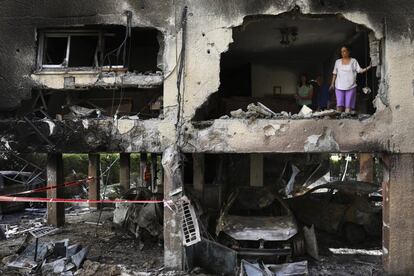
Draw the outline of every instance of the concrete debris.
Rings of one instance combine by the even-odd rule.
[[[241,109],[236,109],[238,110],[232,111],[230,113],[231,117],[236,118],[244,118],[245,116],[245,112]]]
[[[69,106],[70,112],[71,110],[71,115],[75,118],[83,118],[98,117],[100,116],[102,111],[98,109],[92,109],[76,105],[71,105],[73,106]]]
[[[230,115],[223,115],[218,119],[232,119],[230,118],[239,119],[312,119],[324,118],[341,119],[357,119],[361,121],[367,119],[372,116],[368,114],[342,113],[332,109],[320,111],[314,111],[310,108],[304,105],[298,114],[292,114],[285,111],[282,111],[279,113],[274,112],[263,104],[259,102],[256,104],[252,103],[247,106],[247,111],[244,111],[241,109],[230,111]]]
[[[126,218],[126,213],[127,215],[128,210],[131,205],[130,203],[116,203],[116,207],[115,208],[113,217],[113,221],[115,224],[122,225],[124,222]]]
[[[38,245],[35,241],[22,245],[22,251],[17,257],[6,264],[9,268],[21,269],[25,270],[30,271],[38,266],[38,262],[44,260],[48,253],[51,249],[51,245],[48,243],[39,241]],[[35,255],[37,256],[35,261]]]
[[[304,116],[302,117],[307,118],[311,117],[313,110],[305,105],[303,105],[299,113],[299,116]]]
[[[85,259],[89,251],[89,247],[84,247],[86,248],[82,248],[79,252],[72,256],[71,255],[71,260],[73,264],[75,264],[77,268],[79,268]]]
[[[307,261],[296,262],[292,263],[286,263],[278,265],[274,264],[252,263],[245,261],[247,260],[241,260],[241,269],[240,275],[245,276],[274,276],[297,275],[308,275],[308,267]]]
[[[82,248],[83,247],[79,244],[73,244],[75,245],[67,246],[66,251],[66,257],[69,258],[79,252]]]
[[[275,113],[268,108],[263,105],[264,104],[259,103],[258,102],[256,106],[254,103],[252,103],[247,106],[248,113],[252,113],[253,115],[257,114],[260,116],[264,116],[265,118],[269,118],[277,114]]]
[[[65,238],[65,240],[53,242],[54,241],[46,242],[38,240],[37,242],[33,240],[24,244],[23,244],[21,253],[13,255],[7,258],[6,267],[12,270],[17,270],[29,274],[40,270],[43,275],[57,274],[62,275],[72,275],[75,270],[80,268],[86,257],[89,251],[89,247],[82,248],[79,244],[76,244],[69,246],[69,240]]]

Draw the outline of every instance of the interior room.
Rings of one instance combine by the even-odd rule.
[[[325,108],[318,106],[317,93],[317,77],[323,78],[321,83],[330,87],[335,60],[340,57],[340,48],[344,45],[349,45],[352,51],[351,56],[357,60],[362,68],[368,66],[370,62],[370,49],[369,44],[370,30],[361,25],[356,24],[339,15],[313,16],[286,13],[276,16],[251,16],[245,17],[243,24],[233,28],[233,41],[230,45],[228,51],[223,53],[221,57],[219,90],[211,96],[208,102],[198,110],[194,120],[217,119],[224,115],[230,115],[230,111],[241,109],[246,110],[247,104],[260,102],[276,113],[284,111],[294,114],[299,112],[301,107],[297,102],[295,96],[301,75],[306,74],[308,82],[314,87],[312,103],[309,107],[314,110],[336,108],[334,92],[330,90],[328,104]],[[371,114],[375,112],[372,102],[377,93],[378,81],[375,68],[364,74],[358,74],[357,81],[358,87],[356,112],[362,114]],[[366,86],[373,91],[369,94],[364,94],[361,89]]]

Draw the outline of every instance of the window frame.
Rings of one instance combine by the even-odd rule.
[[[66,70],[66,69],[77,70],[87,69],[92,70],[98,68],[110,68],[123,69],[126,67],[122,64],[118,64],[109,66],[108,65],[104,66],[104,57],[105,43],[106,37],[111,37],[116,35],[111,32],[107,32],[103,30],[89,29],[87,30],[44,30],[39,32],[38,54],[37,57],[37,69],[41,71]],[[69,67],[71,46],[71,36],[82,36],[97,37],[98,41],[94,56],[94,66]],[[67,37],[65,60],[60,64],[44,64],[46,51],[46,38],[64,38]]]

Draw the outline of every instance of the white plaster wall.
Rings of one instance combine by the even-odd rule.
[[[256,64],[252,64],[251,74],[252,80],[252,93],[253,97],[261,97],[266,96],[273,95],[273,86],[282,86],[282,94],[293,94],[296,92],[296,88],[298,79],[298,74],[294,70],[287,68],[266,65]]]

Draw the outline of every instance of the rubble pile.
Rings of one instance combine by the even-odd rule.
[[[293,114],[289,112],[283,111],[279,113],[274,112],[260,102],[256,102],[258,104],[252,103],[247,106],[247,111],[240,109],[234,110],[230,112],[230,115],[225,115],[219,118],[222,119],[232,119],[230,118],[239,119],[295,119],[311,119],[326,118],[341,119],[352,118],[362,120],[369,118],[371,116],[368,114],[342,113],[332,109],[320,111],[314,111],[306,105],[303,106],[299,113]]]
[[[40,238],[32,238],[29,234],[15,254],[5,257],[2,261],[6,268],[6,271],[15,271],[23,274],[36,273],[40,273],[43,275],[66,275],[64,276],[76,275],[75,273],[82,265],[89,251],[89,247],[83,247],[79,244],[69,244],[69,239],[52,242],[45,242]]]
[[[2,220],[2,223],[0,223],[0,233],[3,239],[8,239],[17,238],[31,231],[44,227],[46,223],[46,208],[27,208],[23,210],[25,210],[25,214],[16,218],[13,220]]]

